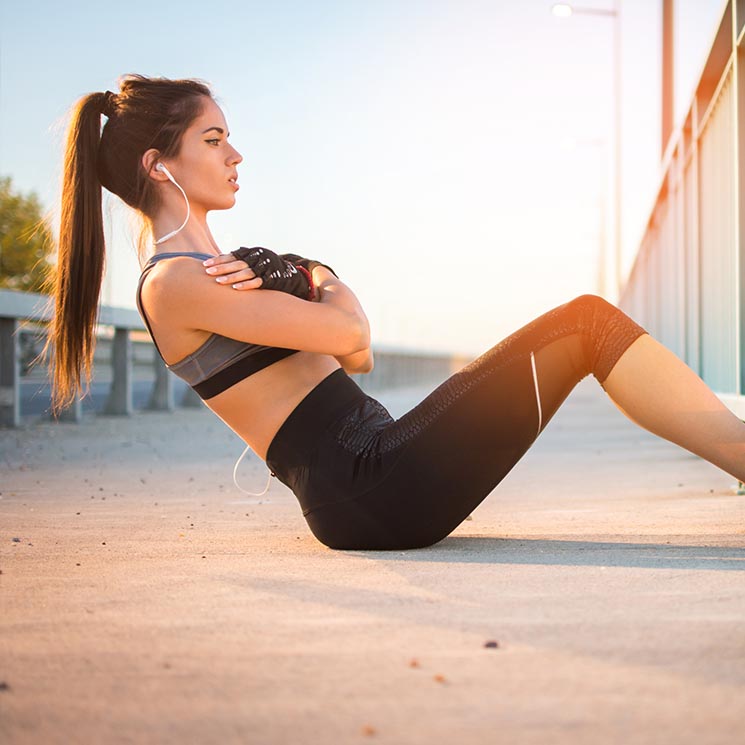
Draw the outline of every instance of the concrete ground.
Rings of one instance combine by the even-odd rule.
[[[237,437],[205,409],[92,419],[79,424],[33,423],[0,436],[0,743],[252,743],[260,744],[603,743],[740,744],[745,730],[745,496],[735,495],[736,480],[713,466],[631,424],[590,376],[581,382],[532,448],[494,492],[447,539],[430,548],[400,552],[333,551],[315,541],[292,494],[274,478],[266,496],[248,497],[232,485],[232,467],[243,448]],[[269,473],[252,453],[241,467],[240,482],[249,491],[262,491]],[[427,391],[407,391],[378,396],[396,417],[419,401]]]

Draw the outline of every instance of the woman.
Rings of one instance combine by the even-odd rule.
[[[257,247],[222,254],[207,225],[207,212],[234,206],[241,155],[229,142],[228,126],[208,87],[200,81],[156,79],[129,74],[120,80],[121,93],[92,93],[78,101],[69,127],[62,198],[62,216],[54,291],[56,314],[48,343],[56,352],[52,365],[55,411],[72,401],[90,377],[94,324],[104,261],[101,185],[140,212],[154,241],[138,289],[138,305],[165,362],[200,394],[208,406],[264,459],[273,473],[296,494],[312,533],[327,546],[340,549],[402,549],[428,546],[447,536],[497,485],[525,453],[578,382],[591,372],[620,410],[637,424],[713,463],[740,480],[745,479],[745,425],[727,409],[692,370],[619,309],[597,296],[584,294],[539,316],[458,372],[397,421],[347,375],[373,369],[368,320],[355,295],[330,268],[318,262]]]

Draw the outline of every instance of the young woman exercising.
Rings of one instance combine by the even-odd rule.
[[[274,475],[295,492],[312,533],[325,545],[337,549],[403,549],[429,546],[444,538],[475,509],[522,457],[578,382],[592,373],[618,408],[640,426],[700,456],[740,480],[745,480],[745,426],[689,367],[619,309],[598,296],[583,294],[532,320],[451,377],[397,421],[347,375],[373,367],[368,321],[358,299],[329,266],[290,253],[281,256],[260,246],[222,254],[207,225],[207,212],[234,206],[241,155],[229,142],[228,125],[208,86],[199,80],[175,80],[129,75],[120,79],[120,93],[92,93],[79,100],[73,109],[66,147],[58,260],[54,278],[55,316],[49,338],[55,412],[72,401],[90,379],[94,327],[104,262],[102,185],[140,213],[155,244],[140,257],[144,265],[137,295],[139,309],[167,366],[191,385],[211,409],[265,460]]]

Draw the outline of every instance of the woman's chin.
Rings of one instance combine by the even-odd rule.
[[[209,211],[218,210],[225,210],[230,209],[235,206],[237,201],[234,194],[233,196],[216,204],[209,208]]]

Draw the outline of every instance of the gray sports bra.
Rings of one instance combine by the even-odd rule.
[[[297,350],[253,344],[237,340],[213,333],[199,348],[172,366],[164,362],[167,368],[187,382],[202,399],[208,399],[217,395],[241,380],[281,359],[297,352]],[[154,254],[146,263],[139,280],[136,296],[137,307],[149,331],[159,355],[163,358],[142,305],[141,292],[144,280],[151,269],[158,261],[179,256],[189,256],[202,260],[210,258],[212,254],[184,252]]]

